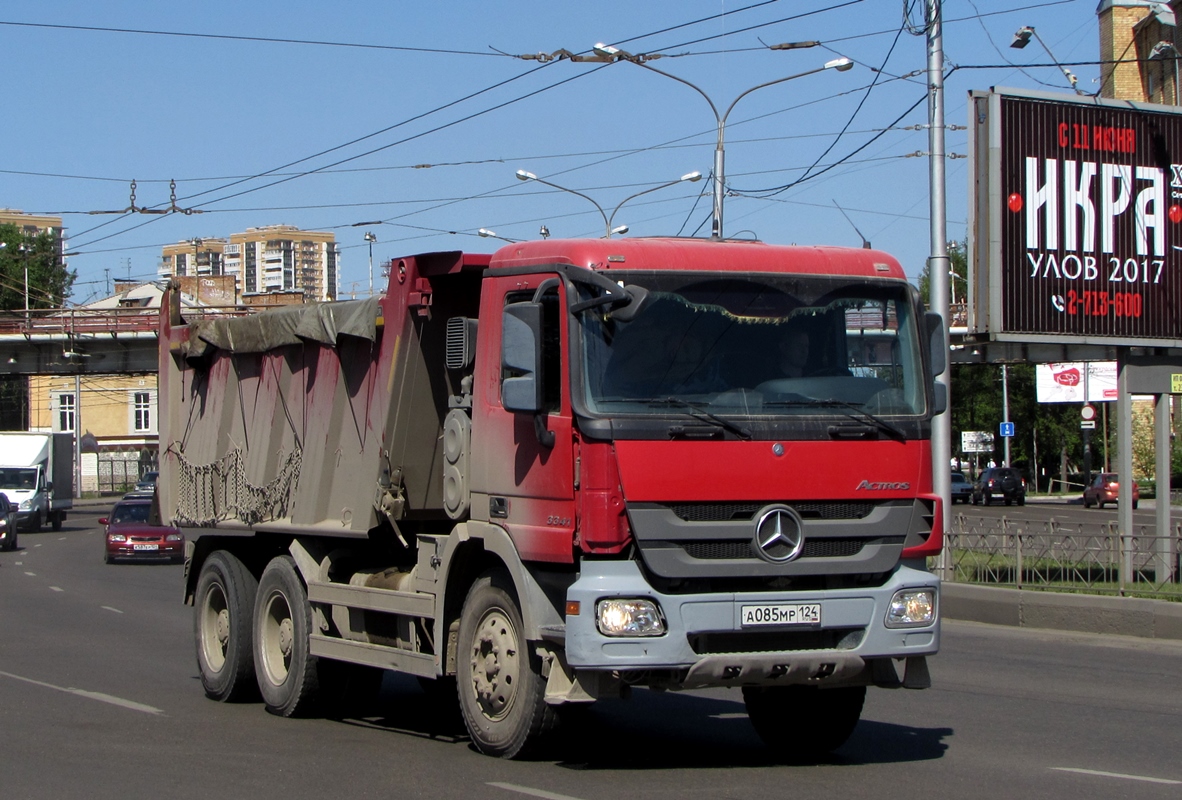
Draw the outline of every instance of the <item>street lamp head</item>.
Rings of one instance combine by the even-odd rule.
[[[485,228],[480,228],[478,231],[478,236],[486,238],[498,238],[495,232]]]
[[[629,226],[625,225],[621,225],[611,229],[610,234],[613,235],[621,235],[626,234],[629,230]]]
[[[369,243],[373,243],[377,241],[377,238],[375,234],[371,232],[366,232],[364,235],[364,240]]]
[[[534,174],[520,169],[515,172],[517,179],[524,181],[534,180],[538,180],[538,177]]]
[[[607,57],[613,57],[620,54],[621,51],[617,48],[603,43],[596,43],[593,47],[593,52],[597,55]]]
[[[1029,26],[1024,26],[1016,32],[1010,46],[1015,49],[1024,49],[1029,43],[1031,38],[1034,34],[1034,28]]]
[[[840,72],[851,70],[855,63],[850,59],[846,57],[842,57],[831,61],[824,63],[824,69],[834,69]]]
[[[695,171],[682,176],[679,180],[681,181],[698,182],[702,177],[701,172]]]

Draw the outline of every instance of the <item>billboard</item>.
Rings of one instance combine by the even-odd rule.
[[[1182,112],[1175,108],[1050,93],[996,90],[971,93],[970,128],[975,180],[970,192],[971,328],[1000,338],[1110,345],[1177,346],[1182,343]]]
[[[961,431],[961,452],[966,453],[989,453],[993,452],[994,446],[994,436],[992,432],[986,431]]]
[[[1038,403],[1074,403],[1116,401],[1118,396],[1117,365],[1114,361],[1099,362],[1072,362],[1041,364],[1036,365],[1036,395]]]

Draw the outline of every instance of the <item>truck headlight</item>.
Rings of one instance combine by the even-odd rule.
[[[638,637],[659,636],[665,634],[665,626],[658,606],[653,600],[611,598],[598,601],[597,607],[597,625],[600,632],[606,636]]]
[[[32,499],[26,499],[20,503],[19,508],[20,510],[25,511],[32,509]]]
[[[888,610],[885,622],[887,628],[916,627],[928,625],[935,619],[935,608],[936,594],[934,589],[905,589],[897,591],[892,597]]]

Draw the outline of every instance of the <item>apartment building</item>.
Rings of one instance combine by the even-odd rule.
[[[282,295],[286,303],[296,296],[302,302],[318,302],[337,299],[339,283],[339,255],[334,234],[329,232],[305,231],[291,225],[275,225],[248,229],[244,232],[232,234],[226,239],[194,239],[165,247],[159,271],[162,276],[189,276],[212,277],[224,275],[234,275],[239,298],[244,302],[259,304],[254,298],[259,295]]]

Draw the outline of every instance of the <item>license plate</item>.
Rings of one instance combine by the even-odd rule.
[[[821,621],[821,606],[818,602],[804,604],[775,604],[745,605],[741,607],[741,623],[743,627],[771,625],[819,625]]]
[[[136,551],[156,551],[160,548],[158,544],[134,544],[132,548]]]

